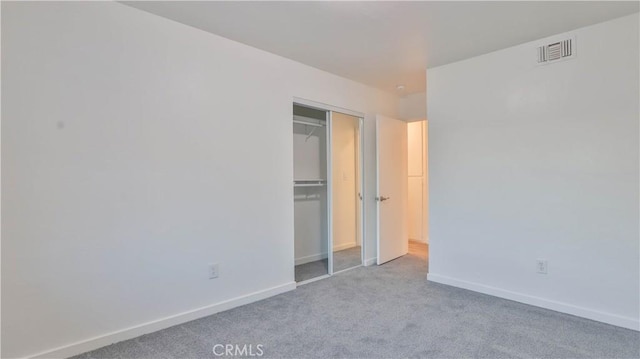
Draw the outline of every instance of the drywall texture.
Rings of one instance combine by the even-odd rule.
[[[422,242],[428,242],[428,193],[427,150],[427,121],[416,121],[407,124],[408,160],[408,227],[409,239]]]
[[[31,355],[196,308],[290,283],[294,281],[292,100],[295,96],[365,113],[366,185],[367,244],[375,238],[374,113],[396,115],[397,100],[395,96],[115,2],[37,3],[2,2],[2,358]],[[209,281],[207,267],[212,261],[220,264],[220,277]],[[374,244],[368,246],[368,257],[373,257]]]
[[[412,121],[425,120],[427,115],[426,112],[426,95],[424,91],[420,93],[416,93],[404,96],[405,97],[400,98],[398,106],[398,115],[400,119],[408,121]]]
[[[428,90],[430,201],[430,279],[461,285],[624,326],[638,329],[639,307],[639,203],[638,199],[639,147],[639,77],[638,14],[629,16],[433,69],[427,71]],[[575,35],[577,47],[577,58],[548,65],[536,65],[536,47]],[[548,260],[548,274],[536,274],[536,259]]]

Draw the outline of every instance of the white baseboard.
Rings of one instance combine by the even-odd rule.
[[[29,358],[66,358],[97,349],[111,344],[130,339],[146,334],[214,314],[223,311],[271,297],[282,293],[296,289],[296,282],[290,282],[285,284],[252,293],[203,307],[180,313],[109,333],[74,343],[66,345],[29,356]]]
[[[328,258],[328,254],[326,253],[318,253],[320,254],[315,254],[307,256],[296,258],[295,259],[295,266],[308,263]]]
[[[428,244],[428,241],[423,239],[414,239],[410,238],[409,241],[412,241],[425,244]]]
[[[324,275],[316,277],[296,283],[296,284],[298,287],[304,285],[315,282],[316,281],[329,278],[332,276],[328,274],[327,274],[325,275]]]
[[[373,257],[375,258],[370,258],[365,260],[364,262],[364,266],[370,266],[376,263],[377,262],[377,258]]]
[[[350,243],[346,243],[338,245],[334,245],[333,250],[335,251],[333,252],[347,249],[352,248],[357,246],[357,243],[355,242],[348,242]]]
[[[637,318],[625,317],[614,314],[602,312],[565,303],[515,292],[482,284],[470,282],[432,273],[428,273],[427,278],[430,281],[470,290],[510,300],[560,312],[597,321],[633,330],[640,331],[640,322]]]
[[[295,258],[295,265],[299,265],[324,259],[328,258],[328,253],[322,253],[316,254]],[[350,242],[352,243],[347,243],[335,246],[334,247],[334,252],[355,247],[357,246],[356,242]]]

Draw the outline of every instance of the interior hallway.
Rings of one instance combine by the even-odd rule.
[[[519,303],[427,281],[426,245],[412,245],[411,253],[381,266],[360,267],[323,280],[313,282],[281,295],[80,355],[77,359],[102,358],[212,358],[212,347],[217,344],[254,345],[263,344],[264,358],[387,358],[391,357],[448,358],[529,358],[534,357],[557,358],[640,358],[640,333],[630,330]]]
[[[409,241],[409,254],[413,255],[419,258],[426,260],[428,260],[428,245],[427,243],[410,240]]]

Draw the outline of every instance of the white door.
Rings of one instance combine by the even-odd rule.
[[[404,255],[408,253],[408,234],[407,201],[408,197],[407,172],[407,123],[399,120],[378,115],[376,119],[377,123],[376,129],[377,181],[377,222],[378,226],[377,237],[377,264],[379,265]]]

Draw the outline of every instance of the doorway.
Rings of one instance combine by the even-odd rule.
[[[407,173],[408,193],[408,250],[409,254],[428,260],[429,239],[428,186],[428,122],[425,120],[407,123],[407,147],[408,169]]]
[[[428,160],[428,132],[426,119],[409,122],[380,115],[376,115],[376,124],[377,196],[377,265],[383,264],[408,254],[423,259],[428,260]]]

